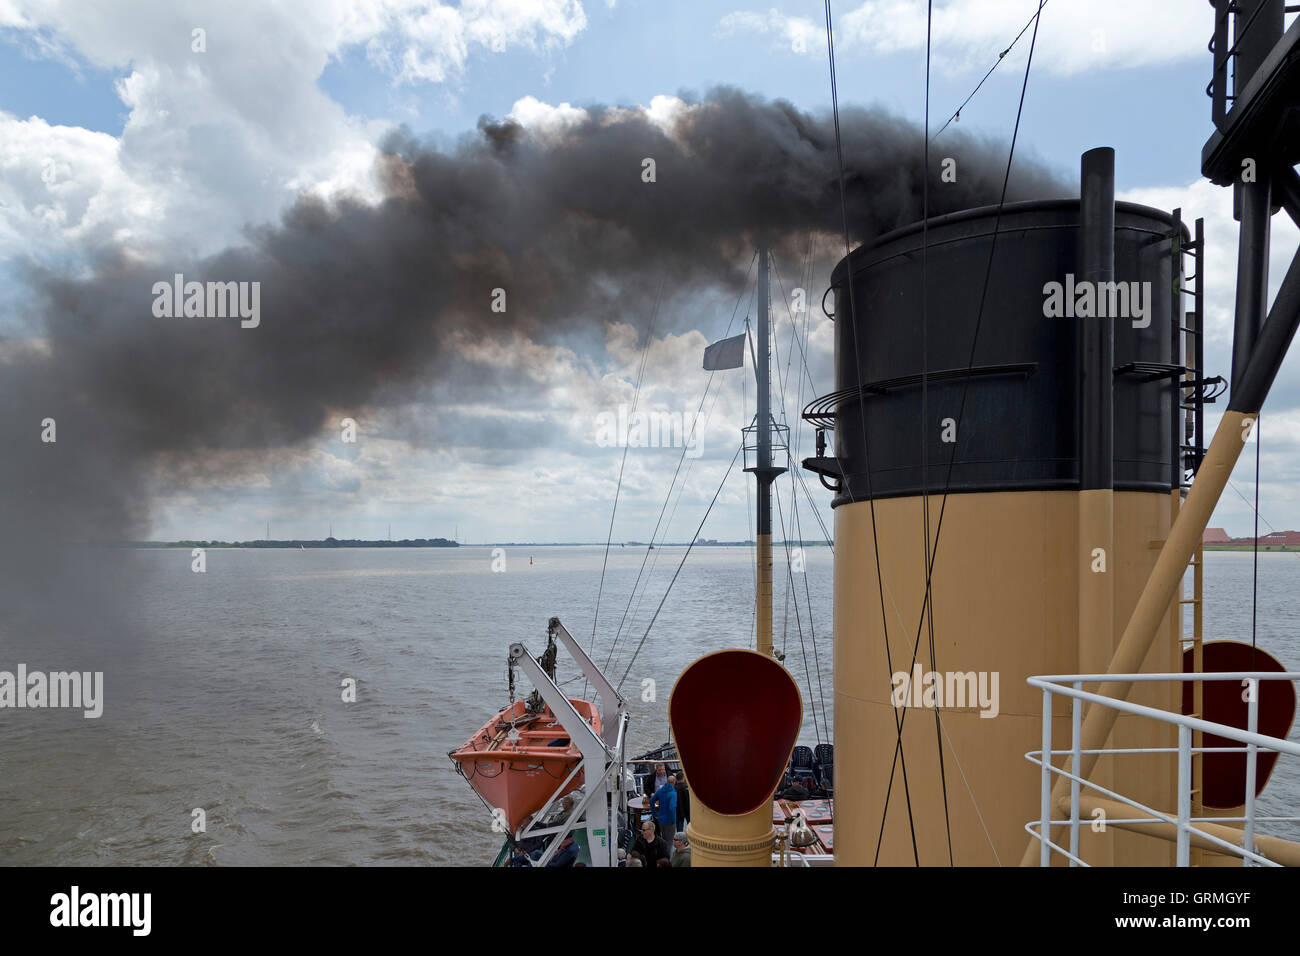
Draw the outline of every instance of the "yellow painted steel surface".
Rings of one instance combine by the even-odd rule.
[[[771,536],[767,534],[757,535],[756,562],[757,586],[756,651],[771,658],[773,648],[772,607],[772,567]]]
[[[1115,674],[1132,673],[1147,669],[1143,664],[1159,646],[1159,631],[1165,622],[1190,560],[1201,544],[1203,533],[1245,444],[1253,430],[1258,414],[1226,411],[1220,421],[1191,488],[1165,540],[1160,541],[1156,564],[1145,578],[1106,672]],[[1083,750],[1101,749],[1118,723],[1123,724],[1114,708],[1096,707],[1087,711],[1081,733]],[[1132,694],[1130,684],[1114,681],[1103,684],[1097,691],[1101,696],[1142,700],[1141,690]],[[1087,778],[1098,758],[1084,753],[1079,774]],[[1026,845],[1020,862],[1029,866],[1037,854],[1037,845]],[[1053,789],[1053,799],[1068,792],[1068,782],[1061,778]]]
[[[691,808],[691,819],[686,828],[687,838],[691,847],[691,867],[770,867],[776,832],[773,824],[770,799],[751,813],[736,815],[719,814],[695,800]]]
[[[883,579],[878,585],[869,502],[845,504],[835,511],[835,852],[837,865],[948,865],[949,859],[937,740],[942,739],[954,862],[958,865],[1015,865],[1025,848],[1025,823],[1039,817],[1039,770],[1023,756],[1041,746],[1042,694],[1024,683],[1030,675],[1075,673],[1110,662],[1116,635],[1126,624],[1170,527],[1167,493],[1107,492],[1113,514],[1111,547],[1102,570],[1093,571],[1091,542],[1080,540],[1096,519],[1073,490],[950,495],[947,502],[934,570],[934,657],[921,618],[924,589],[922,501],[916,497],[880,500],[874,503]],[[1107,757],[1099,769],[1121,790],[1154,805],[1173,805],[1174,761],[1147,757]],[[1088,834],[1081,844],[1084,857],[1126,865],[1171,863],[1169,844],[1113,830]],[[920,670],[940,673],[947,698],[896,708],[894,675],[912,673],[914,651]],[[1115,731],[1121,746],[1172,746],[1172,730],[1125,718]],[[1111,627],[1104,627],[1105,607],[1087,607],[1082,620],[1096,623],[1096,634],[1081,633],[1081,596],[1095,595],[1079,566],[1085,559],[1088,574],[1108,575]],[[1165,640],[1150,648],[1140,670],[1178,670],[1178,645]],[[1144,684],[1133,699],[1176,711],[1178,688]],[[1054,749],[1069,747],[1070,701],[1058,697],[1053,718]],[[884,811],[901,719],[907,781],[900,761]],[[989,693],[961,699],[970,679],[946,675],[975,675]],[[931,500],[931,541],[939,512],[937,496]],[[916,838],[915,857],[908,815],[909,795]]]
[[[1077,633],[1078,663],[1076,671],[1080,673],[1102,673],[1109,664],[1114,642],[1114,579],[1113,566],[1117,557],[1114,548],[1114,492],[1110,489],[1088,489],[1078,493],[1078,552],[1076,562],[1076,580],[1078,592],[1078,625]],[[1090,838],[1088,842],[1089,858],[1094,865],[1109,865],[1114,862],[1113,840]],[[1110,767],[1098,767],[1092,778],[1101,785],[1113,790],[1115,781]]]
[[[1116,828],[1142,833],[1150,837],[1172,842],[1177,841],[1177,827],[1120,802],[1099,797],[1080,795],[1080,805],[1088,815],[1100,810],[1112,819],[1125,820],[1142,820],[1150,822],[1114,824]],[[1300,866],[1300,843],[1256,833],[1255,840],[1256,851],[1270,860],[1285,866]],[[1193,848],[1205,852],[1208,862],[1204,865],[1219,866],[1242,866],[1242,859],[1193,831],[1189,838]],[[1237,827],[1208,822],[1199,822],[1194,825],[1197,830],[1239,846],[1244,842],[1243,830]],[[1064,814],[1069,812],[1068,799],[1057,800],[1058,811]]]

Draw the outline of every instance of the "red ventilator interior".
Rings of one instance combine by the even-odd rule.
[[[733,649],[706,655],[687,667],[673,688],[669,708],[670,723],[680,759],[690,783],[692,798],[718,813],[732,815],[750,812],[768,801],[784,771],[797,738],[801,722],[802,704],[798,688],[786,670],[772,659],[749,650]]]
[[[1204,753],[1202,766],[1204,806],[1215,809],[1228,809],[1242,806],[1245,800],[1246,756],[1244,752]],[[1273,656],[1261,649],[1237,641],[1210,641],[1203,644],[1203,671],[1208,673],[1239,672],[1285,672],[1286,668]],[[1290,680],[1261,680],[1259,684],[1257,733],[1286,739],[1296,714],[1296,692]],[[1247,730],[1248,710],[1241,682],[1233,680],[1203,681],[1203,719]],[[1260,750],[1257,757],[1256,795],[1262,792],[1277,761],[1278,753]],[[1202,747],[1240,747],[1241,743],[1211,734],[1204,734]],[[1193,682],[1183,682],[1182,712],[1187,716],[1193,712]],[[1184,652],[1184,672],[1192,672],[1192,652],[1190,648]]]

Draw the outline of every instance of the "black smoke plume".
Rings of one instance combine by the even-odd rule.
[[[720,88],[661,125],[640,112],[592,106],[584,120],[545,132],[487,119],[452,148],[437,150],[402,132],[390,137],[382,169],[387,195],[380,204],[302,199],[275,225],[252,230],[247,244],[201,261],[140,262],[124,255],[103,260],[88,280],[33,268],[29,278],[39,309],[29,317],[31,340],[0,343],[3,454],[0,458],[0,603],[7,613],[3,633],[77,633],[90,640],[120,596],[84,555],[86,544],[146,537],[155,495],[236,471],[263,456],[307,442],[341,414],[408,401],[432,380],[456,381],[485,398],[510,387],[510,373],[466,376],[449,341],[519,331],[538,340],[563,329],[645,319],[647,302],[666,281],[665,311],[690,326],[689,297],[703,289],[739,289],[759,235],[793,262],[811,230],[836,237],[842,220],[831,118]],[[841,114],[848,220],[855,243],[920,217],[922,143],[917,127],[881,112],[848,108]],[[933,214],[996,202],[1001,190],[1007,147],[949,131],[931,153],[930,201]],[[180,272],[189,280],[261,282],[261,326],[244,330],[236,319],[154,317],[153,284]],[[1064,194],[1055,178],[1033,163],[1017,162],[1007,198],[1014,200]],[[943,155],[959,163],[956,184],[938,179]],[[493,289],[506,289],[507,312],[491,311]],[[57,442],[40,441],[44,419],[56,420]],[[646,158],[655,161],[655,182],[642,181]]]

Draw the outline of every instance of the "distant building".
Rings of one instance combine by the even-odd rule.
[[[1300,548],[1300,531],[1276,531],[1260,537],[1258,541],[1258,547],[1263,548],[1286,549]],[[1257,540],[1251,537],[1230,538],[1222,528],[1207,528],[1203,534],[1203,545],[1228,545],[1238,547],[1254,548]]]
[[[1260,546],[1282,546],[1291,547],[1300,546],[1300,532],[1294,531],[1277,531],[1261,537],[1259,540]]]

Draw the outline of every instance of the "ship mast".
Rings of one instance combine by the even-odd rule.
[[[765,242],[760,242],[758,253],[758,320],[756,353],[757,405],[753,430],[754,465],[745,469],[754,473],[757,485],[756,548],[756,650],[765,656],[773,656],[772,611],[771,492],[774,479],[787,469],[773,464],[773,426],[770,407],[770,301],[768,248]],[[780,442],[777,447],[784,449],[786,443]]]

